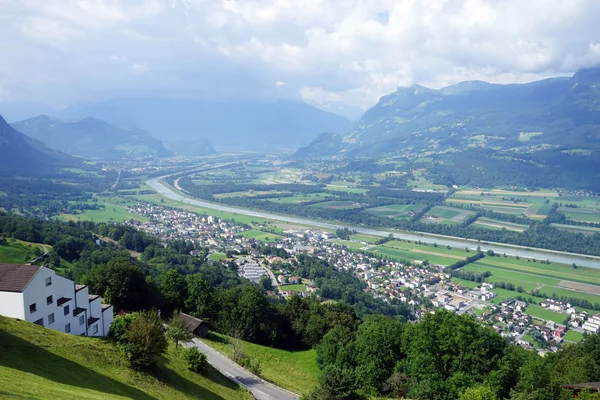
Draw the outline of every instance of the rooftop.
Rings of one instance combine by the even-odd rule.
[[[11,292],[22,292],[27,286],[35,275],[41,268],[40,266],[11,264],[0,264],[0,291]]]

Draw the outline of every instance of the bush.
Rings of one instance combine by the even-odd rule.
[[[154,365],[155,357],[164,353],[168,345],[162,328],[160,319],[155,311],[144,311],[138,313],[126,330],[124,337],[125,342],[124,347],[126,353],[132,366],[137,369],[145,369]]]
[[[188,364],[188,369],[194,372],[198,373],[203,372],[206,368],[208,364],[206,355],[198,350],[195,346],[184,350],[184,357]]]
[[[119,344],[125,344],[125,335],[127,330],[131,324],[135,317],[135,314],[129,314],[121,316],[116,316],[111,326],[108,334],[108,338]]]

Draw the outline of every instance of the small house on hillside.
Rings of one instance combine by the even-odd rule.
[[[209,331],[210,325],[208,322],[194,317],[184,313],[181,313],[181,318],[182,318],[187,329],[194,335],[202,338],[207,336]]]

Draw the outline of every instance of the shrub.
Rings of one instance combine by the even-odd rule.
[[[206,368],[208,364],[206,355],[198,350],[195,346],[184,350],[184,357],[188,364],[188,369],[194,372],[198,373],[203,372]]]
[[[153,366],[155,361],[155,357],[164,353],[167,347],[167,341],[163,332],[160,319],[158,315],[155,311],[142,311],[137,314],[127,329],[124,338],[125,342],[124,347],[126,353],[132,366],[137,369],[144,369]]]

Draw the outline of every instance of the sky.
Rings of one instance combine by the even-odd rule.
[[[95,102],[114,97],[159,96],[219,99],[300,99],[330,111],[353,117],[375,104],[380,97],[401,87],[417,84],[435,88],[473,79],[502,83],[523,83],[547,77],[568,75],[582,68],[600,65],[600,0],[0,0],[0,109],[23,105],[61,108],[77,102]]]

